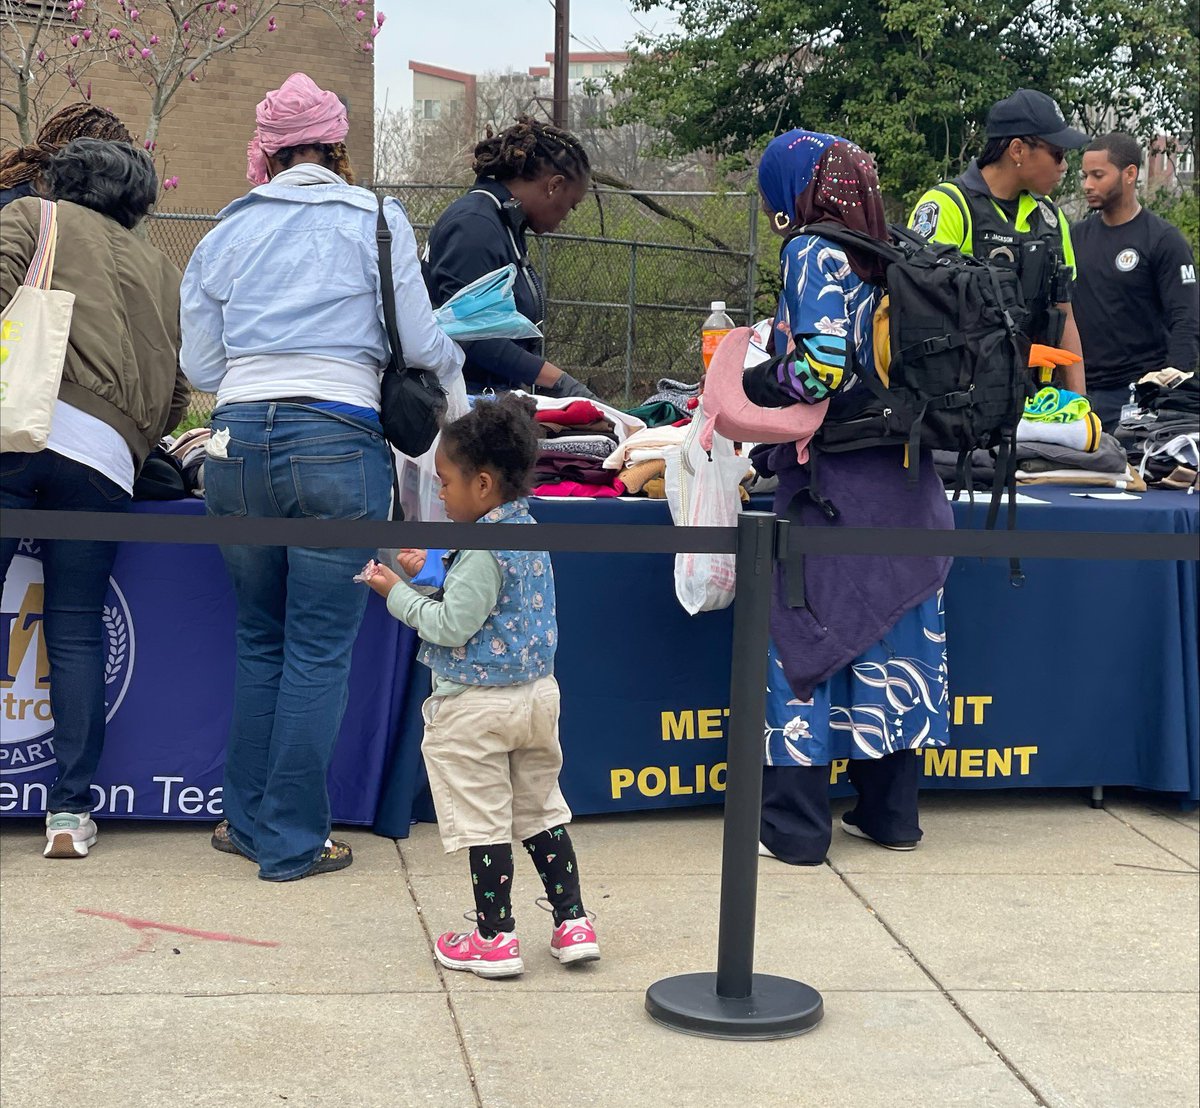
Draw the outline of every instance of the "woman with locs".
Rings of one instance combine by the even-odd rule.
[[[512,263],[519,267],[513,294],[517,310],[541,328],[546,314],[545,292],[528,256],[526,231],[539,235],[555,232],[588,192],[591,170],[587,153],[574,134],[523,115],[506,130],[494,134],[489,126],[484,139],[475,147],[473,168],[477,178],[469,190],[444,212],[430,232],[424,264],[425,277],[433,304],[437,307],[475,279]],[[536,388],[549,396],[597,399],[587,387],[544,357],[542,339],[494,339],[462,343],[467,358],[463,370],[469,392]]]

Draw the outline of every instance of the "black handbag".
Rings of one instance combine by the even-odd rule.
[[[385,438],[400,452],[414,458],[427,452],[438,432],[447,407],[446,393],[432,371],[407,366],[398,336],[394,285],[391,263],[392,233],[387,225],[383,209],[384,197],[380,196],[377,225],[378,258],[385,325],[390,349],[390,358],[381,380],[381,407],[380,418]]]

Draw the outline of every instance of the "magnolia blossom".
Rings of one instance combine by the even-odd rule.
[[[384,13],[380,11],[376,13],[376,24],[381,27],[385,21],[386,18]]]
[[[360,9],[355,13],[355,17],[356,21],[361,22],[365,19],[366,14],[365,11]]]
[[[119,40],[121,36],[121,32],[115,28],[111,28],[108,33],[108,38],[113,41]]]

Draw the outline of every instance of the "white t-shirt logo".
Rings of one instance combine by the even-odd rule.
[[[1118,253],[1115,260],[1116,267],[1122,272],[1129,272],[1136,268],[1139,262],[1140,257],[1136,249],[1131,248],[1127,248]]]

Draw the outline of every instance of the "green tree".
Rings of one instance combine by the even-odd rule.
[[[932,182],[959,171],[981,143],[981,125],[989,105],[1018,87],[1038,88],[1057,97],[1065,112],[1091,131],[1121,128],[1147,138],[1156,133],[1192,136],[1200,44],[1192,0],[966,0],[666,0],[678,24],[668,35],[638,37],[629,66],[616,81],[618,121],[642,121],[661,132],[660,153],[674,156],[705,149],[724,158],[726,169],[736,169],[778,132],[797,125],[845,134],[876,155],[885,195],[902,202]],[[650,10],[657,0],[634,0],[634,9]]]

